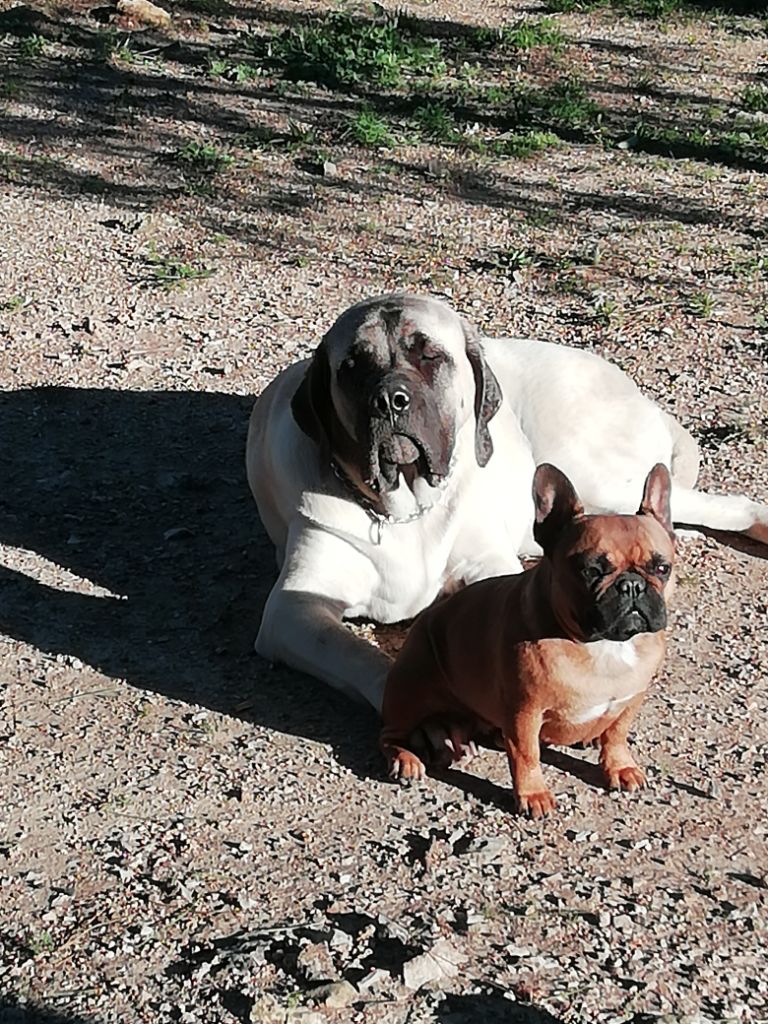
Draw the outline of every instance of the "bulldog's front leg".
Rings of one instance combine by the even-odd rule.
[[[516,803],[520,812],[536,818],[545,816],[556,808],[556,799],[545,783],[540,760],[540,735],[543,717],[541,712],[532,708],[522,708],[510,715],[503,729],[504,744],[509,763]]]
[[[633,757],[628,744],[628,734],[638,710],[646,696],[644,692],[630,703],[624,710],[599,737],[600,745],[600,762],[608,787],[613,790],[623,790],[632,791],[645,786],[646,782],[645,774]]]

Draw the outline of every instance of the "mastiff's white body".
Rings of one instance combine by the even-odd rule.
[[[276,548],[279,576],[266,604],[256,646],[262,656],[293,666],[379,708],[389,659],[343,626],[342,619],[359,617],[387,624],[411,618],[445,592],[478,579],[521,571],[519,556],[539,553],[532,536],[533,512],[531,484],[536,464],[549,461],[572,480],[588,511],[633,512],[648,471],[658,461],[669,466],[673,478],[672,507],[674,522],[744,532],[768,544],[768,507],[737,496],[710,495],[694,490],[699,461],[696,442],[677,422],[646,398],[618,368],[587,352],[541,342],[512,339],[482,339],[449,307],[435,300],[400,294],[368,300],[343,313],[311,359],[287,368],[256,402],[249,430],[247,457],[248,477],[263,523]]]

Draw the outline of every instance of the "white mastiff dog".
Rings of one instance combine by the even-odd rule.
[[[533,510],[531,483],[536,464],[553,462],[571,479],[588,512],[633,512],[650,466],[662,461],[673,477],[672,509],[675,522],[745,533],[768,544],[768,507],[740,497],[707,494],[694,490],[699,464],[698,446],[687,431],[643,395],[618,368],[587,352],[535,341],[483,338],[444,302],[409,294],[393,294],[363,301],[340,315],[311,358],[284,370],[257,401],[250,424],[247,451],[248,478],[264,525],[276,548],[279,576],[266,604],[255,647],[262,656],[300,669],[380,709],[389,658],[343,626],[344,617],[392,623],[413,617],[443,593],[478,579],[521,571],[519,556],[539,553],[532,536]]]

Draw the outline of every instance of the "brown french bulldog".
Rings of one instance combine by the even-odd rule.
[[[675,542],[670,513],[670,477],[665,465],[657,464],[648,475],[637,515],[586,515],[569,479],[551,464],[539,465],[532,484],[536,513],[534,535],[545,555],[538,565],[521,574],[480,581],[424,611],[414,623],[386,682],[380,742],[393,778],[421,779],[426,767],[411,748],[413,732],[431,723],[467,739],[501,731],[518,809],[538,818],[555,808],[555,798],[546,786],[540,764],[540,743],[567,745],[598,740],[601,765],[610,788],[632,790],[644,786],[645,776],[630,752],[627,733],[665,654],[666,599],[672,591]]]

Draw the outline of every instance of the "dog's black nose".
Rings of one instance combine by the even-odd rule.
[[[636,573],[627,573],[619,578],[616,585],[617,589],[622,596],[635,600],[647,589],[647,581],[640,575]]]
[[[391,419],[405,412],[409,407],[411,400],[409,393],[401,383],[382,386],[374,395],[372,402],[374,409],[381,417]]]

